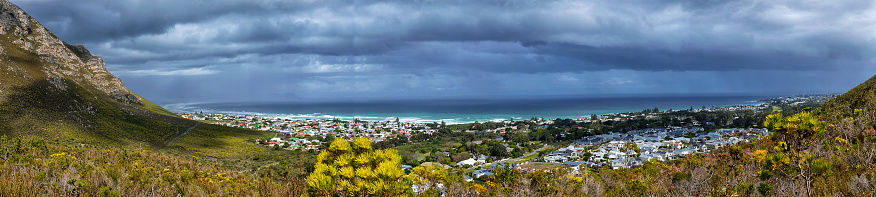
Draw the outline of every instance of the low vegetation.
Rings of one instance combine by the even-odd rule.
[[[304,186],[296,174],[281,175],[276,173],[249,173],[237,171],[219,165],[217,161],[195,157],[176,156],[146,149],[136,149],[100,146],[60,142],[58,139],[47,139],[36,137],[10,137],[5,135],[0,137],[0,177],[0,196],[179,196],[297,196],[304,193]]]

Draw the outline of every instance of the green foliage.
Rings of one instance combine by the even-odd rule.
[[[108,186],[104,186],[99,188],[98,193],[99,196],[112,197],[118,197],[122,195],[117,191],[113,190]]]
[[[759,178],[761,181],[765,181],[769,179],[773,176],[773,173],[771,171],[767,170],[761,170],[763,171],[759,171],[755,176]]]
[[[388,195],[393,196],[411,193],[411,182],[405,178],[404,172],[401,168],[401,158],[394,149],[380,150],[374,150],[370,141],[366,138],[356,138],[352,144],[345,140],[334,140],[327,151],[323,151],[319,154],[315,169],[306,179],[308,191],[311,195],[321,196],[338,195]]]
[[[50,167],[63,169],[69,167],[72,163],[76,161],[76,157],[73,156],[66,153],[56,153],[58,154],[53,154],[48,158],[47,163]]]
[[[691,175],[690,173],[682,172],[674,172],[676,173],[672,173],[672,180],[675,181],[689,180],[691,179]]]
[[[818,132],[824,131],[824,123],[817,119],[813,114],[808,111],[804,111],[786,118],[780,113],[772,114],[767,116],[763,124],[766,127],[785,136],[791,137],[793,139],[808,138]]]
[[[761,183],[757,188],[757,190],[761,195],[766,196],[773,193],[773,191],[774,185],[767,183]]]
[[[519,171],[511,169],[501,168],[497,168],[496,167],[495,172],[492,176],[489,177],[489,181],[499,184],[504,185],[512,185],[518,183],[521,174]]]
[[[730,153],[733,157],[738,159],[743,157],[745,151],[744,151],[742,147],[738,146],[734,146],[730,148]]]
[[[160,114],[145,110],[134,104],[120,103],[94,89],[77,85],[75,81],[65,80],[68,86],[66,91],[48,91],[54,86],[46,81],[36,82],[27,86],[21,86],[8,89],[5,102],[0,102],[0,133],[19,136],[30,135],[58,138],[65,141],[77,141],[85,143],[94,143],[120,145],[147,146],[178,149],[215,157],[236,157],[254,154],[262,150],[246,140],[268,137],[267,133],[255,130],[241,129],[200,123],[182,118]]]
[[[823,158],[819,158],[811,161],[810,165],[812,172],[818,175],[825,176],[829,176],[833,175],[833,163]]]
[[[751,191],[755,190],[755,189],[754,185],[752,185],[744,183],[738,183],[740,184],[734,187],[733,186],[733,191],[734,191],[742,196],[749,196]]]
[[[176,114],[160,106],[155,104],[148,100],[133,92],[131,93],[135,95],[135,96],[139,98],[141,102],[140,107],[147,110],[155,113],[160,114],[171,116],[176,116]]]
[[[642,153],[641,152],[641,150],[636,143],[628,143],[624,146],[626,147],[631,150],[632,150],[638,154]]]
[[[439,184],[444,185],[448,185],[448,173],[447,169],[437,165],[422,165],[412,169],[412,171],[409,175],[409,179],[413,181],[413,183],[421,186],[426,189],[425,193],[421,193],[421,195],[428,196],[432,196],[437,193],[437,187]]]
[[[627,187],[633,194],[642,195],[646,193],[648,188],[644,182],[636,179],[637,180],[631,180],[628,182],[627,183]]]
[[[256,176],[221,167],[215,162],[202,163],[189,156],[176,156],[144,149],[134,150],[75,143],[53,142],[43,144],[44,139],[36,138],[0,137],[0,157],[0,183],[0,196],[138,196],[149,193],[158,193],[169,196],[297,196],[303,194],[303,183],[292,177],[282,177],[290,181],[275,181],[270,174]]]

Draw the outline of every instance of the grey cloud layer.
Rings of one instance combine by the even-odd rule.
[[[876,48],[876,9],[873,1],[767,1],[753,0],[731,1],[611,1],[537,1],[531,0],[509,1],[302,1],[268,0],[238,1],[225,0],[155,1],[92,0],[82,1],[50,0],[13,0],[63,39],[73,43],[82,43],[105,58],[114,72],[146,80],[145,76],[250,75],[267,72],[282,74],[266,75],[265,83],[277,82],[288,85],[272,86],[302,92],[361,92],[405,94],[404,89],[452,90],[477,92],[486,89],[516,89],[516,78],[544,81],[548,79],[568,79],[562,83],[586,83],[632,90],[636,89],[630,81],[660,81],[641,73],[667,72],[682,76],[686,72],[713,74],[733,71],[739,76],[764,76],[753,73],[788,71],[811,73],[834,71],[841,73],[858,73],[872,70]],[[645,75],[636,80],[621,80],[603,75],[617,70]],[[347,89],[346,79],[356,79],[374,87]],[[581,87],[578,91],[603,91],[598,87]],[[465,81],[473,87],[465,87],[452,81]],[[388,84],[402,84],[400,90]],[[545,86],[560,86],[543,82]],[[542,91],[534,88],[530,93]]]
[[[632,1],[620,3],[613,1],[405,1],[386,2],[356,1],[102,1],[59,1],[18,1],[24,7],[41,7],[28,10],[64,38],[72,42],[91,44],[111,44],[106,50],[121,49],[132,51],[113,60],[121,64],[135,64],[158,60],[198,59],[205,57],[226,57],[250,53],[265,55],[290,53],[328,55],[381,55],[392,51],[416,49],[426,42],[440,42],[445,53],[451,53],[469,42],[502,42],[519,43],[532,49],[520,52],[541,55],[545,58],[568,58],[578,60],[565,68],[582,70],[607,69],[664,70],[814,69],[833,66],[836,61],[845,64],[872,62],[874,20],[872,1],[801,2],[797,1],[683,1],[672,2]],[[776,59],[796,59],[783,64]],[[486,52],[502,54],[501,50]]]

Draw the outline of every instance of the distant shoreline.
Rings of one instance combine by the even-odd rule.
[[[670,109],[677,110],[750,105],[760,105],[767,99],[777,97],[749,97],[738,96],[734,97],[674,97],[606,98],[560,99],[545,99],[463,100],[431,100],[434,102],[426,102],[419,100],[393,102],[369,102],[306,104],[292,102],[262,103],[184,103],[168,104],[164,107],[176,113],[200,113],[263,116],[297,120],[338,119],[349,121],[357,119],[364,121],[393,121],[398,119],[402,122],[417,123],[433,123],[460,124],[491,121],[496,122],[508,120],[528,120],[532,118],[555,119],[572,119],[589,118],[592,114],[600,115],[637,112],[658,107],[661,111]]]

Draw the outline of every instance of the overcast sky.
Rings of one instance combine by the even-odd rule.
[[[779,0],[750,1],[694,0],[687,1],[617,0],[573,1],[532,0],[509,1],[487,0],[401,0],[397,1],[269,0],[11,0],[68,43],[85,45],[91,52],[104,57],[110,71],[121,78],[128,87],[148,99],[161,102],[272,101],[284,100],[377,99],[405,97],[548,97],[560,95],[648,94],[661,93],[732,93],[760,94],[827,93],[844,92],[876,74],[876,7],[874,1],[862,0],[789,1]]]

